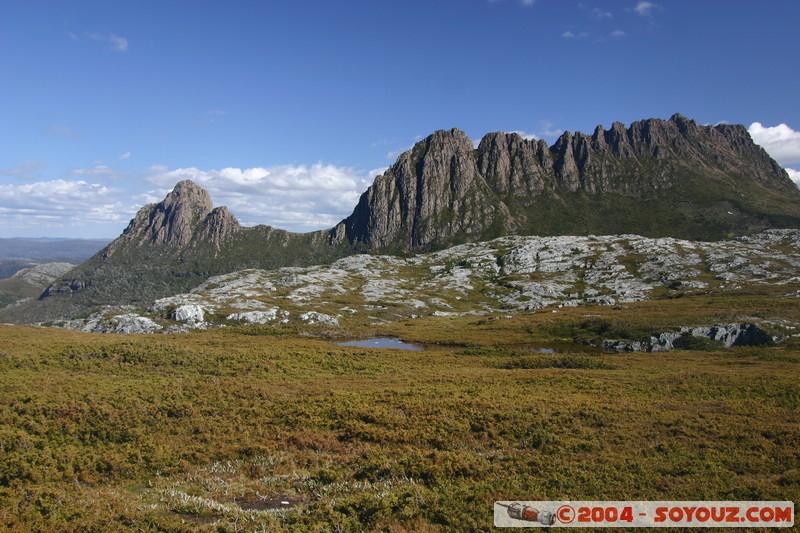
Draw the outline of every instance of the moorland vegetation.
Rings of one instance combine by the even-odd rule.
[[[800,324],[796,300],[759,291],[634,303],[617,307],[585,307],[482,317],[432,317],[350,329],[323,325],[245,326],[171,335],[102,335],[24,326],[0,326],[0,522],[6,530],[281,531],[438,531],[491,529],[494,500],[800,500],[800,384],[800,341],[791,335],[774,347],[725,347],[714,343],[661,353],[604,354],[589,345],[601,337],[633,338],[686,323],[727,322],[747,314],[767,322]],[[337,346],[335,339],[388,334],[439,347],[422,351],[383,350]],[[542,353],[532,346],[561,345],[560,351]]]

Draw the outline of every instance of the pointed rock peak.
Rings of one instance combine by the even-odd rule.
[[[551,150],[558,152],[562,152],[572,145],[573,135],[569,131],[565,131],[556,141]]]
[[[212,209],[211,215],[219,218],[236,220],[235,217],[228,208],[227,206],[220,206]]]
[[[505,147],[512,144],[515,144],[523,140],[519,134],[515,132],[492,132],[484,135],[480,141],[477,149],[482,152],[489,150],[497,150],[501,147]]]
[[[205,225],[208,227],[218,227],[222,226],[234,228],[239,228],[241,227],[239,222],[230,210],[225,206],[220,206],[213,209],[208,215],[205,220]]]
[[[627,129],[625,125],[622,122],[616,121],[612,123],[612,126],[610,131],[614,132],[616,134],[620,134],[624,135],[626,133]]]
[[[469,138],[464,131],[458,128],[453,128],[449,130],[437,130],[432,133],[428,138]]]
[[[668,121],[676,124],[681,132],[685,134],[691,129],[696,128],[696,122],[693,120],[685,117],[679,113],[675,113]]]
[[[207,191],[190,180],[184,180],[177,183],[174,188],[165,198],[163,202],[165,208],[172,206],[182,206],[198,212],[204,216],[210,212],[213,206],[211,198]]]
[[[241,230],[241,226],[238,221],[226,206],[221,206],[213,209],[205,219],[201,237],[212,244],[213,244],[218,251],[227,237]]]
[[[512,134],[505,132],[498,131],[494,132],[490,132],[484,135],[481,141],[481,145],[484,141],[491,142],[496,142],[503,139],[507,136]]]
[[[205,192],[203,188],[196,184],[190,179],[186,179],[180,181],[174,186],[173,191],[190,191],[192,190]]]
[[[135,243],[140,246],[146,244],[174,246],[178,248],[184,247],[192,241],[196,228],[203,223],[212,210],[213,205],[209,192],[189,180],[178,182],[174,188],[160,203],[147,205],[142,208],[124,231],[122,236],[109,245],[109,257],[122,243]]]
[[[433,146],[450,145],[459,149],[465,149],[472,150],[474,147],[472,140],[467,136],[465,132],[457,128],[454,128],[449,130],[437,130],[426,138],[422,143],[429,147]]]
[[[453,157],[458,154],[463,156],[472,153],[475,149],[473,142],[462,130],[454,128],[450,130],[438,130],[418,142],[409,150],[400,155],[391,169],[395,170],[410,163],[418,165],[421,161],[431,159],[436,160]]]

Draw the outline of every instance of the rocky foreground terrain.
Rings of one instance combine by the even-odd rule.
[[[464,244],[441,251],[409,257],[364,254],[347,257],[326,266],[290,267],[268,270],[250,269],[211,278],[190,292],[156,300],[146,308],[108,307],[84,319],[63,322],[62,327],[86,331],[125,333],[175,332],[240,324],[318,323],[333,326],[355,323],[377,325],[393,320],[431,316],[484,315],[590,305],[614,306],[647,299],[679,297],[701,293],[767,289],[792,298],[800,298],[800,230],[768,230],[758,234],[725,241],[705,242],[626,235],[617,236],[503,237],[488,242]],[[613,349],[669,349],[677,334],[637,346],[625,345],[607,346]],[[722,333],[706,329],[701,334],[732,344],[739,332]],[[788,334],[795,326],[786,324]]]

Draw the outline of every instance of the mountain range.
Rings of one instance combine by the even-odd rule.
[[[97,254],[50,285],[38,300],[2,312],[1,320],[18,322],[47,321],[80,316],[102,305],[147,305],[154,300],[193,289],[210,277],[248,268],[266,269],[326,264],[355,253],[412,254],[509,235],[614,235],[623,234],[714,241],[773,228],[800,228],[800,191],[783,169],[751,139],[743,125],[701,125],[676,113],[670,120],[648,119],[625,126],[617,121],[608,131],[599,125],[592,134],[565,133],[551,146],[540,140],[528,140],[515,133],[490,133],[476,145],[459,129],[436,131],[404,154],[364,192],[351,215],[331,229],[307,233],[294,233],[266,226],[243,227],[226,207],[214,208],[208,192],[190,181],[180,181],[161,203],[143,206],[122,234]]]

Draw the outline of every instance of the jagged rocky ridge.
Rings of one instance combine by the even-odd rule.
[[[97,332],[173,332],[241,324],[320,323],[330,325],[367,322],[375,326],[394,320],[432,316],[491,315],[586,305],[617,305],[660,297],[677,297],[709,292],[728,292],[764,285],[791,298],[800,298],[800,230],[772,230],[728,241],[700,242],[668,238],[648,238],[634,235],[610,236],[503,237],[488,242],[465,244],[436,252],[403,258],[393,256],[360,254],[341,259],[328,266],[289,267],[272,270],[250,269],[211,278],[190,292],[159,299],[138,315],[133,308],[109,307],[86,319],[66,322],[64,327]],[[671,349],[676,339],[688,334],[716,339],[727,345],[772,341],[749,320],[747,324],[689,325],[682,331],[664,332],[642,340],[609,341],[605,348],[620,351],[657,351]],[[781,324],[787,335],[795,334],[798,324]]]
[[[122,304],[146,305],[156,299],[191,290],[210,277],[247,268],[301,267],[328,263],[357,252],[377,253],[418,252],[509,235],[577,235],[637,233],[648,237],[674,237],[715,240],[774,227],[800,227],[800,192],[784,171],[755,143],[741,125],[702,126],[677,114],[669,120],[651,119],[634,123],[628,128],[617,122],[607,131],[599,126],[592,135],[566,133],[550,148],[544,141],[526,140],[515,134],[495,133],[485,136],[476,148],[461,130],[437,131],[407,152],[362,195],[352,215],[330,230],[299,234],[264,226],[242,227],[225,207],[213,208],[207,192],[190,181],[181,181],[161,203],[143,207],[118,239],[66,277],[54,282],[36,303],[0,319],[21,322],[52,320],[83,314],[95,306]]]
[[[407,152],[363,194],[353,214],[333,229],[333,241],[360,244],[367,250],[423,250],[446,243],[483,240],[505,234],[612,234],[629,232],[652,236],[715,239],[781,225],[797,227],[800,222],[799,192],[784,170],[754,143],[742,125],[701,126],[677,114],[667,121],[653,119],[637,122],[627,128],[615,122],[609,131],[598,125],[592,135],[564,133],[551,148],[542,140],[526,140],[515,133],[493,133],[484,137],[476,150],[468,137],[458,129],[436,132]]]

